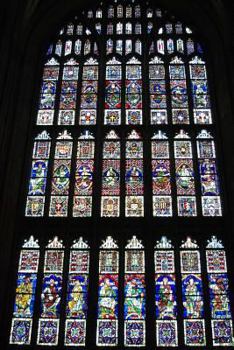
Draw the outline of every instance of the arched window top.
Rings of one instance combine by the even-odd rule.
[[[175,217],[222,216],[221,191],[216,156],[215,129],[205,56],[202,47],[192,30],[184,23],[167,12],[152,5],[145,7],[138,3],[115,1],[106,8],[105,4],[100,4],[71,20],[60,30],[54,42],[50,44],[46,55],[35,130],[35,135],[42,135],[34,140],[33,154],[25,216],[78,217],[91,217],[98,210],[100,217]]]

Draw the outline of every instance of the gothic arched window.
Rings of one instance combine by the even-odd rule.
[[[146,9],[138,5],[112,4],[108,9],[108,24],[104,16],[104,8],[98,7],[93,18],[93,11],[86,12],[84,21],[77,17],[62,28],[55,41],[50,45],[46,56],[36,119],[32,166],[27,197],[25,215],[29,217],[91,217],[94,210],[100,217],[141,217],[145,216],[168,217],[222,216],[219,175],[217,170],[214,119],[206,65],[206,58],[203,48],[190,28],[160,10]]]
[[[207,55],[195,31],[165,10],[161,10],[152,3],[115,0],[108,5],[101,3],[66,22],[49,46],[43,62],[31,144],[32,157],[23,199],[25,211],[20,219],[23,226],[19,225],[20,247],[14,307],[11,314],[10,347],[26,345],[33,349],[51,346],[57,349],[84,347],[91,349],[102,347],[174,347],[184,349],[199,347],[234,346],[230,290],[225,248],[228,244],[224,234],[220,242],[213,233],[222,235],[224,219],[224,196],[219,176],[217,134],[214,103]],[[34,234],[22,244],[22,236],[26,233]]]

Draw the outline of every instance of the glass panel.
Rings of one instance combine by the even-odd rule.
[[[118,283],[119,261],[119,256],[118,247],[114,241],[112,237],[108,237],[103,243],[100,248],[99,257],[99,283],[98,296],[97,325],[96,342],[98,346],[113,346],[118,344],[118,332],[117,334],[118,326]]]
[[[45,254],[43,275],[41,297],[41,302],[39,323],[37,337],[37,345],[58,345],[59,327],[59,323],[61,307],[62,286],[63,274],[63,265],[64,255],[63,246],[62,242],[59,242],[56,236],[48,245]],[[54,249],[54,247],[58,247],[60,249]],[[50,330],[48,333],[48,329]]]
[[[186,241],[182,243],[180,253],[181,267],[182,289],[183,310],[184,324],[184,339],[185,345],[190,346],[201,346],[206,345],[204,313],[203,283],[201,273],[200,252],[195,248],[199,248],[195,241],[194,243],[189,236]]]
[[[145,270],[145,263],[144,248],[140,241],[134,236],[129,242],[126,247],[125,254],[125,268],[124,291],[124,342],[125,346],[145,346],[145,329],[146,307],[145,303],[146,301]]]
[[[81,237],[79,240],[74,243],[70,252],[69,271],[68,282],[67,287],[66,310],[65,336],[64,345],[69,346],[84,346],[86,338],[86,324],[88,304],[89,265],[89,253],[88,246]]]
[[[35,296],[37,281],[37,276],[39,261],[39,254],[40,256],[38,241],[32,236],[24,243],[20,254],[18,267],[17,282],[15,297],[14,309],[11,327],[10,337],[9,344],[25,345],[29,345],[31,342],[31,338],[33,319],[34,312]]]

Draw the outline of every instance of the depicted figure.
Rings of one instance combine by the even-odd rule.
[[[117,171],[112,167],[111,167],[104,173],[104,177],[103,179],[105,184],[109,187],[113,187],[119,180],[119,175]]]
[[[159,311],[159,317],[160,319],[169,318],[173,318],[174,314],[174,305],[175,303],[173,291],[171,285],[170,285],[167,277],[164,277],[160,286],[159,291],[159,300],[155,302],[158,307]]]
[[[90,168],[87,166],[86,165],[79,167],[79,168],[77,172],[79,176],[77,180],[77,184],[79,188],[81,191],[88,190],[92,187],[92,172]]]
[[[32,299],[32,296],[33,288],[31,280],[29,276],[25,275],[18,286],[17,285],[16,291],[15,310],[15,314],[22,316],[27,316],[31,314],[30,307]]]
[[[71,300],[68,303],[69,316],[72,317],[76,317],[83,318],[84,316],[84,312],[83,308],[84,302],[84,296],[82,292],[82,286],[79,280],[77,280],[74,282],[74,286],[70,295],[71,296]]]
[[[45,317],[56,317],[57,315],[57,307],[59,304],[61,299],[59,293],[57,284],[59,283],[52,277],[51,277],[49,281],[49,285],[46,286],[43,291],[41,297],[42,302],[43,306],[43,312],[42,316]]]
[[[143,312],[144,312],[143,308],[144,294],[144,288],[141,281],[136,278],[132,279],[126,283],[125,290],[126,295],[125,304],[125,310],[126,316],[127,318],[136,319],[140,319],[144,317]]]
[[[117,295],[116,294],[114,282],[111,281],[110,278],[104,278],[104,279],[100,285],[99,296],[100,297],[99,302],[99,313],[101,317],[101,318],[108,319],[115,319],[116,317],[115,312],[115,308],[117,303],[116,299]]]
[[[230,313],[229,312],[230,306],[229,299],[226,293],[226,290],[223,279],[222,277],[218,277],[215,281],[215,283],[210,285],[211,288],[214,294],[212,300],[213,298],[212,305],[212,318],[223,317],[230,317]]]
[[[126,177],[128,182],[136,185],[142,182],[143,178],[141,171],[136,166],[132,166],[134,167],[131,167],[129,171],[127,173]]]
[[[184,303],[185,309],[186,307],[187,316],[190,317],[197,318],[201,317],[202,303],[202,301],[201,296],[195,281],[193,278],[190,278],[187,284],[185,291],[186,296],[186,300]]]

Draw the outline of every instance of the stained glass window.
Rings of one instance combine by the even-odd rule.
[[[169,143],[168,138],[165,133],[160,130],[153,135],[151,143],[152,170],[152,177],[153,199],[153,216],[161,217],[165,217],[172,216],[172,208],[171,185],[171,176],[169,150]]]
[[[178,195],[177,199],[178,213],[179,216],[197,216],[197,210],[195,193],[194,172],[192,148],[192,144],[189,136],[182,128],[175,136],[174,146],[175,166],[177,194]]]
[[[70,254],[69,267],[69,273],[67,289],[66,310],[66,314],[65,337],[64,344],[67,346],[84,346],[86,338],[86,324],[88,304],[88,296],[89,274],[89,247],[87,243],[83,241],[82,236],[80,239],[74,242],[71,248]]]
[[[35,139],[33,149],[32,164],[30,178],[27,200],[25,215],[28,216],[34,216],[36,217],[44,215],[45,195],[48,168],[49,156],[50,158],[51,139],[49,135],[46,131],[42,131]]]
[[[73,143],[71,135],[65,130],[57,137],[57,141],[55,147],[55,151],[52,178],[51,194],[50,203],[49,216],[60,217],[67,216],[68,212],[68,199],[70,180],[71,165],[72,151]]]
[[[84,63],[82,77],[82,86],[81,95],[80,110],[79,125],[92,125],[96,124],[97,103],[98,89],[98,64],[96,59],[90,58]]]
[[[125,268],[124,291],[124,342],[125,346],[145,346],[145,341],[146,333],[145,329],[146,307],[146,297],[145,274],[145,259],[144,248],[141,242],[134,235],[133,237],[126,246],[125,253]]]
[[[125,174],[126,194],[125,198],[126,202],[125,205],[125,215],[128,217],[140,217],[144,216],[144,199],[143,194],[144,194],[143,171],[143,144],[141,135],[137,131],[133,129],[131,133],[128,134],[125,148],[126,150],[126,169]]]
[[[196,33],[166,12],[154,7],[142,9],[141,5],[128,2],[113,1],[106,10],[104,4],[89,10],[71,20],[60,30],[54,43],[50,44],[46,56],[36,118],[35,137],[26,203],[25,215],[31,217],[42,216],[59,217],[92,217],[93,193],[99,195],[100,210],[96,215],[118,217],[171,217],[222,216],[222,196],[216,154],[216,135],[212,107],[212,96],[209,89],[208,76],[203,47],[197,40]],[[97,152],[81,160],[74,150],[74,146],[81,134],[86,132],[95,136],[91,147],[102,144],[102,157]],[[74,141],[72,154],[59,159],[53,153],[60,141],[55,138],[64,133],[64,127],[68,128],[67,133]],[[111,143],[121,150],[118,158],[107,158],[106,149],[106,136],[110,131],[110,125],[119,138]],[[130,159],[123,149],[128,147],[130,134],[135,131],[142,137],[131,142],[145,150],[144,157],[138,155]],[[163,147],[169,151],[160,157],[156,152]],[[152,157],[146,157],[151,141]],[[152,170],[151,186],[148,178],[149,166]],[[165,136],[164,140],[154,136],[159,134]],[[54,164],[50,165],[50,157],[54,157]],[[151,207],[143,208],[151,200]],[[137,172],[137,176],[130,174],[133,170]],[[125,165],[126,171],[119,174]],[[48,183],[47,178],[52,179],[52,184]],[[156,129],[161,124],[162,130]],[[84,125],[90,130],[83,130]],[[58,175],[63,170],[64,175]],[[111,171],[115,176],[109,176]]]
[[[211,240],[208,241],[206,253],[206,257],[208,278],[210,302],[211,320],[212,332],[213,346],[234,346],[233,335],[233,326],[230,301],[229,279],[227,271],[227,267],[226,254],[222,242],[218,240],[215,236],[212,236]]]
[[[94,161],[94,156],[95,144],[94,137],[90,131],[86,130],[78,137],[76,159],[75,182],[75,189],[73,201],[73,217],[90,217],[92,214],[92,203],[93,183]]]
[[[154,257],[155,263],[155,289],[156,321],[156,332],[157,346],[169,347],[172,346],[178,346],[177,315],[177,301],[176,290],[175,267],[175,260],[173,247],[170,241],[164,236],[157,243]]]
[[[102,180],[102,187],[101,210],[101,216],[110,217],[118,217],[120,213],[120,151],[120,142],[118,136],[113,129],[106,135],[103,145],[103,157]]]
[[[184,327],[184,339],[185,345],[190,346],[202,346],[206,345],[205,323],[204,318],[204,308],[203,285],[202,277],[201,272],[201,264],[199,248],[196,242],[193,242],[189,236],[186,241],[181,245],[180,258],[181,263],[182,295],[183,305]]]
[[[218,178],[217,171],[216,152],[213,137],[205,128],[197,135],[197,151],[198,155],[199,171],[201,186],[201,190],[202,198],[201,196],[202,204],[202,208],[203,216],[222,216],[222,211],[220,195],[219,176]]]
[[[106,69],[106,79],[105,98],[104,125],[121,125],[121,97],[122,75],[122,71],[121,62],[114,58],[107,62]]]
[[[142,71],[141,62],[137,58],[133,57],[127,62],[126,71],[125,87],[126,93],[125,107],[126,111],[126,124],[135,125],[142,125]]]
[[[119,271],[119,256],[118,247],[112,237],[108,236],[101,246],[99,256],[99,279],[98,300],[97,323],[97,329],[96,342],[98,346],[112,346],[117,345],[118,341],[118,309],[119,277],[118,275]]]
[[[233,328],[231,306],[230,278],[223,243],[213,236],[204,247],[210,218],[219,224],[223,222],[222,182],[219,173],[216,121],[213,110],[214,98],[209,86],[211,79],[203,47],[198,41],[198,35],[168,11],[136,1],[113,0],[110,4],[100,3],[70,19],[55,36],[54,42],[49,44],[45,57],[35,113],[30,167],[25,192],[25,222],[31,226],[36,218],[41,245],[32,237],[23,245],[20,254],[9,344],[38,346],[93,347],[202,347],[233,346]],[[196,233],[203,217],[205,234],[192,234],[181,243],[181,234],[193,222]],[[48,241],[46,226],[62,231],[61,241],[57,236],[46,245],[42,242]],[[126,243],[126,236],[133,234],[133,229],[144,234],[142,241],[135,235]],[[82,230],[82,238],[74,234],[75,226]],[[168,230],[168,238],[160,233]],[[100,239],[104,233],[108,237],[104,240]],[[147,327],[152,320],[152,327]]]
[[[58,345],[59,327],[61,304],[62,291],[63,271],[64,253],[62,241],[59,241],[57,236],[54,239],[50,241],[45,252],[44,265],[44,272],[42,284],[41,299],[40,316],[38,325],[37,344],[40,345]]]
[[[17,282],[12,323],[11,327],[10,338],[10,344],[27,345],[31,344],[31,336],[35,302],[35,297],[37,281],[37,277],[39,262],[39,255],[40,255],[38,242],[32,235],[29,240],[25,240],[21,250],[20,255],[18,267]]]
[[[56,235],[46,246],[39,247],[38,241],[32,235],[22,246],[18,265],[16,289],[11,326],[9,343],[19,345],[36,344],[42,346],[56,346],[62,342],[65,346],[82,347],[96,340],[96,346],[110,346],[141,347],[146,345],[148,331],[152,336],[152,328],[147,330],[146,321],[149,310],[148,305],[154,305],[153,318],[155,322],[156,347],[179,347],[181,343],[188,347],[222,346],[233,347],[233,323],[232,319],[230,282],[226,254],[222,241],[213,236],[207,241],[207,245],[202,244],[202,236],[199,240],[199,244],[189,236],[179,247],[175,239],[171,240],[162,235],[157,241],[153,240],[147,251],[136,235],[132,237],[124,248],[124,242],[120,239],[118,243],[110,236],[102,241],[98,254],[90,249],[88,243],[81,237],[75,239],[71,245],[66,241],[66,247]],[[99,263],[97,267],[98,276],[95,276],[90,268],[90,260],[99,254]],[[154,276],[148,273],[145,263],[145,252],[148,260],[148,264],[154,266]],[[93,320],[96,333],[89,332],[90,319]],[[184,341],[179,330],[180,321],[184,329]],[[154,289],[146,297],[146,291],[154,284]],[[44,255],[42,267],[39,260],[40,254]],[[95,287],[94,292],[90,291],[90,284]],[[38,275],[43,277],[38,282]]]

